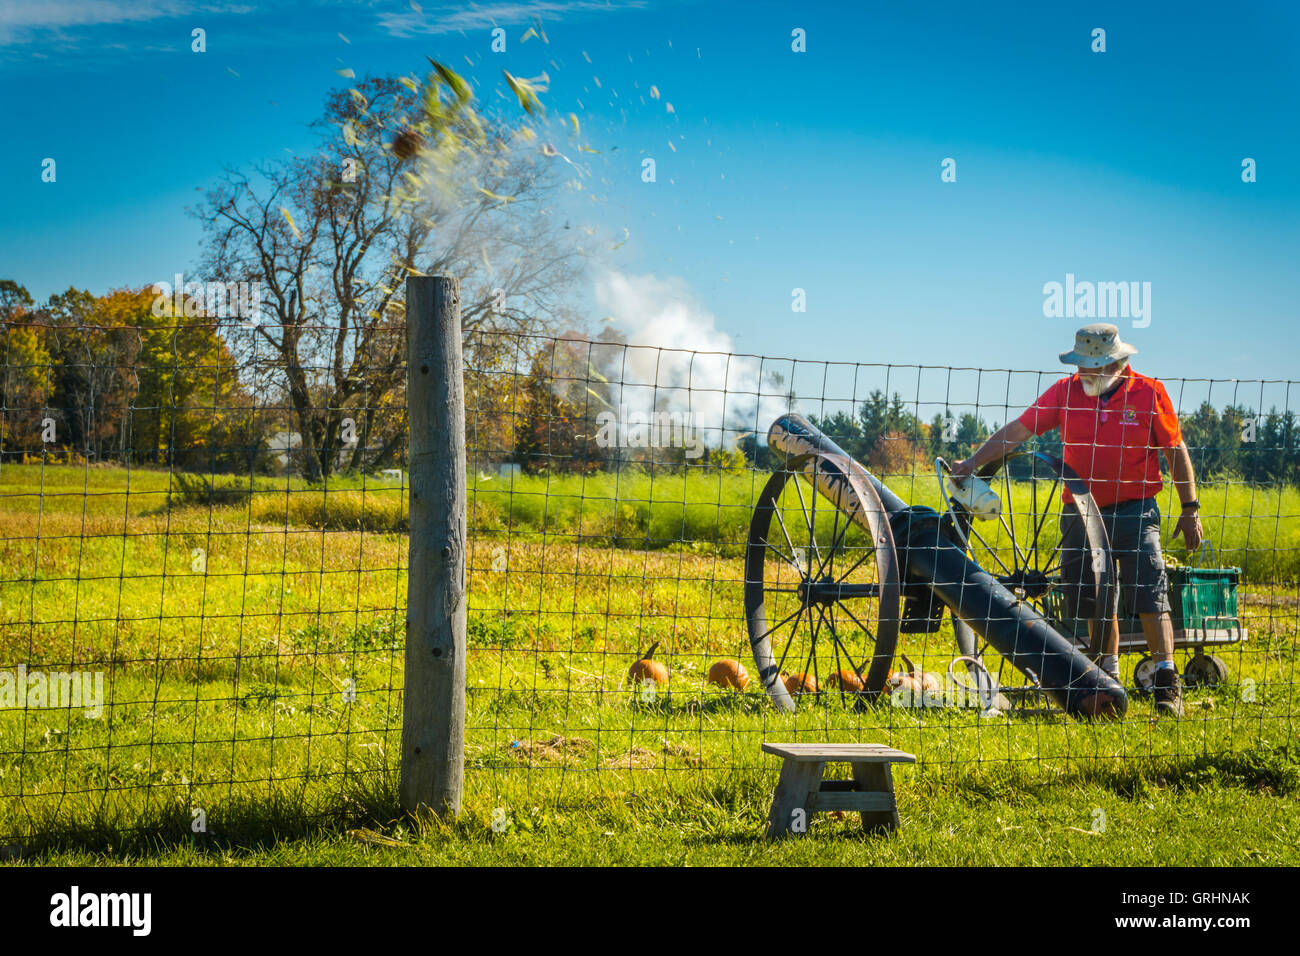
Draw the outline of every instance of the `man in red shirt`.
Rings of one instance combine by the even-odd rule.
[[[1158,452],[1164,450],[1183,509],[1173,536],[1183,535],[1188,548],[1195,551],[1202,538],[1194,473],[1175,410],[1162,383],[1133,371],[1127,364],[1137,349],[1120,341],[1116,326],[1098,322],[1078,330],[1074,350],[1060,354],[1061,362],[1078,366],[1078,372],[1053,384],[1028,410],[993,434],[971,457],[952,466],[952,474],[959,479],[1013,452],[1025,440],[1055,428],[1061,429],[1064,461],[1084,480],[1101,512],[1131,608],[1137,610],[1156,670],[1154,696],[1157,710],[1179,716],[1183,713],[1181,683],[1172,659],[1173,633],[1160,538],[1160,513],[1155,499],[1163,487]],[[1061,516],[1062,581],[1077,615],[1094,618],[1097,609],[1088,606],[1079,582],[1083,581],[1085,545],[1078,509],[1066,507]],[[1118,676],[1119,622],[1112,618],[1099,663],[1112,676]],[[1062,498],[1067,505],[1073,499],[1067,489]]]

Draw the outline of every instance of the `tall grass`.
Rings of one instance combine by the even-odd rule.
[[[733,558],[742,554],[755,501],[768,476],[761,472],[658,472],[631,467],[616,473],[502,476],[470,474],[468,484],[470,534],[550,535],[620,548],[704,550]],[[6,467],[0,475],[0,496],[5,511],[32,513],[56,503],[57,510],[139,514],[216,507],[226,519],[258,525],[405,534],[409,526],[407,481],[360,475],[336,476],[323,486],[295,478],[171,476],[160,470],[35,465]],[[1244,582],[1283,585],[1300,580],[1300,489],[1252,486],[1236,482],[1200,486],[1204,532],[1219,565],[1241,567]],[[885,483],[910,504],[942,507],[933,475],[913,473],[883,476]],[[1180,539],[1172,539],[1178,508],[1169,485],[1161,498],[1166,552],[1184,563],[1192,560]],[[1030,482],[1012,482],[1010,507],[1017,515],[1028,515],[1032,498]],[[1054,547],[1058,538],[1057,521],[1050,516],[1043,527],[1043,546]],[[833,519],[831,509],[819,505],[818,534],[829,537]],[[1048,490],[1040,484],[1040,504]]]
[[[616,474],[535,476],[523,475],[510,478],[472,478],[470,530],[544,533],[605,542],[615,547],[662,548],[677,545],[716,548],[721,555],[739,556],[746,540],[754,503],[767,479],[765,472],[654,474],[637,469]],[[1236,482],[1199,487],[1203,529],[1215,554],[1210,560],[1243,569],[1243,580],[1256,583],[1288,583],[1300,580],[1300,489],[1254,487]],[[881,480],[910,504],[943,508],[934,477],[922,474],[888,475]],[[1167,553],[1184,562],[1192,561],[1181,539],[1172,539],[1179,508],[1168,486],[1160,502],[1165,525],[1163,537]],[[1011,482],[1011,510],[1018,515],[1017,534],[1025,533],[1032,497],[1030,482]],[[1060,509],[1059,501],[1043,526],[1042,546],[1054,548],[1060,536],[1054,514]],[[835,516],[821,503],[817,519],[819,539],[828,540]],[[1040,505],[1049,487],[1039,485]],[[995,489],[1005,496],[1005,487],[999,482]]]

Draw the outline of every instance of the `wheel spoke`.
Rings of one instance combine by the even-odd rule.
[[[773,509],[781,528],[784,537],[792,555],[794,554],[796,550],[785,526],[782,515],[782,508],[774,503]],[[790,480],[797,481],[797,476]]]
[[[1004,499],[1007,503],[1007,509],[999,511],[998,518],[1000,524],[1009,536],[1013,550],[1013,559],[1018,570],[1028,570],[1030,563],[1021,548],[1015,529],[1015,510],[1012,492],[1010,469],[1004,463],[1002,475],[1004,488]],[[1010,516],[1010,524],[1007,519],[1008,512]]]
[[[869,545],[864,548],[865,553],[858,559],[854,563],[835,583],[846,583],[849,576],[854,571],[868,559],[875,555],[875,547]]]
[[[985,548],[989,553],[998,563],[1007,575],[1013,575],[1012,570],[1008,568],[996,551],[988,543],[975,529],[973,521],[970,526],[970,532]]]
[[[809,657],[803,668],[802,674],[809,672],[809,668],[813,662],[813,653],[816,648],[816,634],[820,620],[817,622],[813,623],[813,634],[809,646]],[[777,676],[779,676],[781,671],[785,670],[785,654],[781,654],[781,666],[776,668]],[[813,622],[813,615],[809,614],[809,622]],[[794,633],[790,633],[790,640],[794,641]],[[789,653],[789,643],[785,648],[785,652]],[[803,683],[801,679],[800,686],[801,692],[803,687]],[[820,615],[820,606],[817,613]]]
[[[785,561],[799,574],[801,578],[805,575],[804,569],[800,568],[797,562],[793,557],[793,548],[790,556],[785,555],[778,547],[765,539],[764,544]]]
[[[825,557],[818,567],[817,578],[819,580],[828,572],[828,568],[833,566],[833,561],[835,550],[839,540],[839,536],[838,532],[839,526],[840,508],[834,508],[833,524],[831,542],[830,546]],[[847,530],[848,523],[846,521],[845,530]]]
[[[1018,569],[1028,569],[1029,565],[1020,549],[1013,526],[1009,526],[1004,513],[999,513],[999,521],[1001,525],[1007,532],[1011,540],[1016,565]],[[1014,525],[1014,512],[1012,515],[1012,525]]]
[[[794,638],[798,632],[799,620],[802,616],[803,611],[808,607],[802,604],[797,613],[797,616],[789,638],[788,638],[780,659],[777,665],[778,679],[780,679],[780,673],[784,668],[784,664]]]
[[[809,532],[810,550],[816,557],[819,568],[821,561],[820,553],[817,548],[813,522],[815,518],[815,509],[817,493],[815,486],[812,491],[813,505],[813,516],[809,517],[809,511],[802,494],[801,483],[796,479],[795,484],[796,490]],[[814,464],[814,482],[816,472]],[[810,554],[810,564],[812,559]]]
[[[802,672],[801,677],[806,677],[810,669],[813,671],[815,685],[820,691],[820,687],[816,682],[816,666],[815,653],[818,633],[820,629],[820,626],[824,619],[820,604],[818,607],[818,619],[817,623],[813,625],[812,634],[810,640],[809,654]],[[804,685],[804,682],[801,678],[800,683],[801,691]]]
[[[818,580],[824,575],[833,576],[833,562],[836,551],[843,542],[852,523],[851,516],[847,516],[842,530],[836,533],[838,526],[839,509],[836,509],[836,517],[831,544],[824,564],[818,568]]]
[[[1030,523],[1034,523],[1039,513],[1038,508],[1038,496],[1037,494],[1038,482],[1031,472],[1031,512]],[[1031,553],[1033,556],[1033,567],[1036,572],[1039,567],[1039,558],[1037,546],[1038,531],[1036,526],[1035,532],[1031,546]],[[1037,459],[1030,459],[1036,463]]]
[[[1033,548],[1037,551],[1039,538],[1042,529],[1045,525],[1047,516],[1051,507],[1051,503],[1054,499],[1056,489],[1059,483],[1059,477],[1054,478],[1052,488],[1047,497],[1044,509],[1035,527]]]
[[[856,675],[858,674],[857,667],[854,662],[848,646],[839,638],[838,633],[834,625],[834,604],[829,608],[830,614],[830,623],[832,638],[835,644],[837,657],[836,661],[837,671],[839,667],[838,653],[842,648],[846,662]]]
[[[802,612],[807,606],[802,604],[795,612],[785,618],[780,622],[770,627],[756,638],[752,639],[751,644],[768,636]]]
[[[842,703],[846,703],[844,693],[843,680],[841,679],[840,644],[834,623],[834,605],[828,607],[828,625],[831,631],[832,647],[834,654],[835,675],[837,680],[837,685]],[[847,658],[847,648],[845,654]]]
[[[842,609],[867,636],[874,646],[875,643],[875,634],[861,622],[848,608],[842,601],[836,599],[835,603]]]

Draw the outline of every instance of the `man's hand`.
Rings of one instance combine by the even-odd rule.
[[[1182,533],[1187,549],[1191,552],[1195,552],[1199,547],[1203,539],[1203,531],[1198,512],[1194,511],[1181,514],[1176,524],[1172,537],[1176,538]]]
[[[975,473],[977,469],[992,461],[999,460],[1011,454],[1025,441],[1033,436],[1033,432],[1017,420],[1011,421],[996,431],[977,448],[970,458],[949,464],[951,476],[958,481],[963,481]]]

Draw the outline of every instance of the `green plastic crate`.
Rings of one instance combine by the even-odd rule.
[[[1167,569],[1168,591],[1173,626],[1177,630],[1227,627],[1238,623],[1237,587],[1240,581],[1240,568],[1204,568],[1179,566]],[[1077,637],[1087,636],[1087,622],[1082,620],[1064,620],[1065,610],[1064,595],[1057,591],[1047,593],[1044,603],[1049,614]],[[1140,620],[1128,607],[1125,593],[1120,590],[1119,615],[1121,632],[1137,632],[1141,630]]]
[[[1194,629],[1222,627],[1238,622],[1237,586],[1240,580],[1240,568],[1223,568],[1175,567],[1167,570],[1174,629]]]

